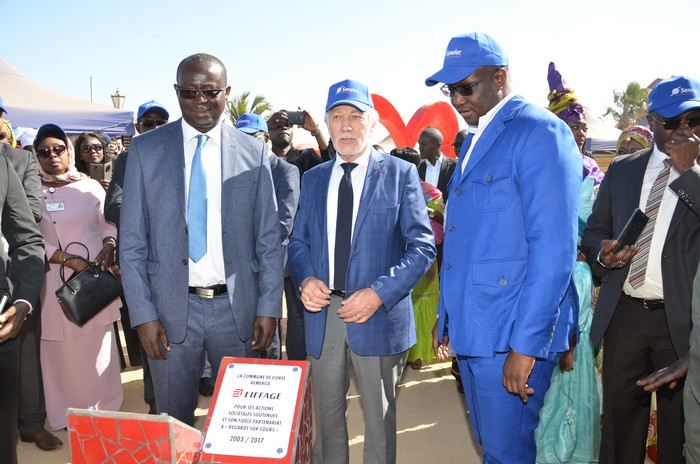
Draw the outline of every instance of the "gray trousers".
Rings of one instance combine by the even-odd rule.
[[[342,299],[332,295],[327,318],[323,348],[319,359],[310,356],[316,426],[316,436],[313,447],[313,464],[347,464],[349,460],[348,433],[346,416],[347,410],[347,396],[350,384],[349,373],[350,365],[355,370],[365,421],[363,464],[394,464],[396,460],[396,392],[407,358],[407,351],[392,356],[360,356],[352,352],[348,344],[345,323],[336,314]]]
[[[206,353],[211,364],[213,380],[217,377],[221,361],[224,356],[243,357],[258,357],[257,352],[253,351],[251,341],[242,342],[234,320],[227,293],[210,299],[190,294],[186,338],[182,343],[177,344],[170,342],[171,352],[166,352],[168,360],[148,359],[154,386],[157,413],[164,412],[189,425],[194,426],[194,414],[198,400],[198,382],[203,373]]]

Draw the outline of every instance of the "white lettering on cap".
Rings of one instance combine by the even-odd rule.
[[[342,86],[341,86],[336,90],[336,94],[347,92],[359,94],[359,90],[354,88],[350,88]]]
[[[454,50],[448,50],[447,49],[445,57],[457,56],[461,56],[462,52],[462,50],[460,49],[456,49]]]
[[[687,94],[694,94],[696,93],[695,89],[691,88],[687,88],[680,86],[679,86],[671,90],[671,96],[675,96]]]

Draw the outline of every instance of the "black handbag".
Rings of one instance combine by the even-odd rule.
[[[86,246],[79,242],[71,242],[66,246],[66,250],[71,245],[75,244],[83,246],[87,253],[87,259],[76,255],[76,258],[85,261],[89,266],[83,270],[71,276],[69,280],[65,280],[64,272],[65,264],[61,264],[60,275],[63,285],[55,293],[59,303],[67,319],[81,327],[96,315],[123,292],[120,281],[108,270],[103,270],[89,260],[89,252]]]

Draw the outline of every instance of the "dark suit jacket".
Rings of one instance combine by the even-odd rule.
[[[457,163],[455,159],[444,156],[441,163],[440,172],[438,179],[438,184],[435,186],[442,192],[444,201],[446,202],[448,197],[448,190],[447,186],[455,170]],[[421,180],[425,181],[426,170],[427,168],[426,163],[429,161],[425,160],[418,167],[419,176]]]
[[[34,218],[37,223],[41,220],[44,206],[42,184],[41,180],[37,173],[36,166],[36,160],[34,154],[26,150],[13,148],[6,144],[0,142],[0,155],[6,156],[9,160],[20,180],[25,191]]]
[[[412,164],[372,149],[354,228],[346,280],[347,295],[371,286],[383,303],[381,307],[365,324],[347,324],[348,342],[354,352],[362,356],[384,356],[399,353],[410,348],[416,341],[415,328],[410,291],[429,268],[435,257],[434,240],[416,170]],[[299,210],[289,245],[289,265],[293,280],[298,285],[311,275],[329,283],[329,268],[327,230],[327,198],[331,173],[335,163],[331,161],[310,170],[303,176]],[[305,312],[304,319],[307,352],[316,358],[320,357],[324,339],[328,306],[319,312]]]
[[[0,229],[9,245],[9,256],[12,261],[13,270],[12,275],[12,300],[23,299],[29,301],[36,309],[44,278],[44,247],[43,238],[33,217],[23,188],[18,177],[8,159],[0,156]],[[10,288],[4,265],[0,266],[0,289],[5,290]],[[0,344],[0,353],[10,349],[17,343],[15,340]]]
[[[122,200],[123,188],[127,159],[128,161],[128,150],[119,155],[114,163],[112,178],[108,190],[106,194],[104,210],[105,219],[119,227],[120,212]]]
[[[621,269],[605,269],[597,263],[601,240],[617,237],[634,209],[639,206],[641,187],[648,162],[652,153],[652,148],[628,156],[618,157],[610,166],[602,183],[582,239],[582,245],[594,275],[601,280],[601,287],[590,333],[594,345],[598,345],[602,340],[616,308],[630,268],[629,264]],[[700,259],[700,183],[700,166],[695,166],[668,185],[680,198],[674,211],[663,248],[663,260],[661,264],[666,316],[674,349],[679,357],[688,352],[691,323],[691,306],[692,284]]]

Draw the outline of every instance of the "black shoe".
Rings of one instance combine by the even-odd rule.
[[[198,387],[199,393],[203,396],[208,397],[212,397],[215,387],[213,380],[209,377],[202,377],[199,381],[199,385]]]

